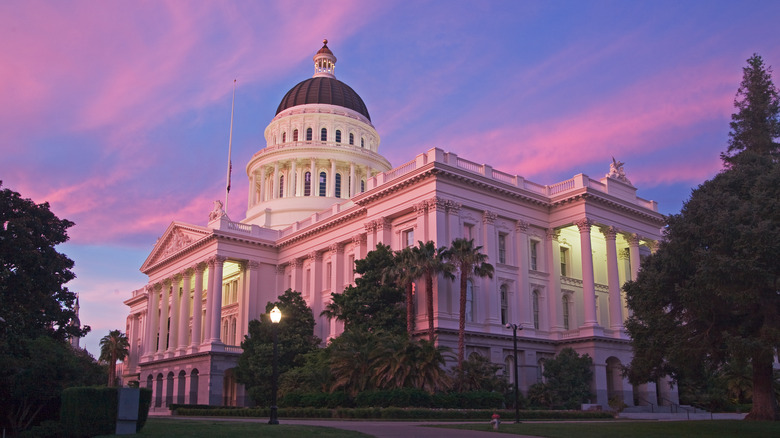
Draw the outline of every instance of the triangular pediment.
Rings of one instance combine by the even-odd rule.
[[[177,222],[172,222],[161,238],[157,242],[141,268],[142,273],[147,268],[192,245],[211,234],[211,230],[204,228]]]

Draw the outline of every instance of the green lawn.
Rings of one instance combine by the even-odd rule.
[[[507,422],[500,425],[500,431],[509,434],[518,434],[554,438],[666,438],[676,437],[695,438],[757,438],[780,437],[780,422],[755,422],[726,420],[714,421],[669,421],[665,422],[655,421],[637,422],[618,420],[619,421],[597,422],[538,423],[531,422],[516,424]],[[474,430],[492,431],[492,426],[486,424],[449,425],[440,427]]]
[[[306,438],[310,437],[325,438],[364,438],[370,436],[358,432],[348,431],[324,427],[289,425],[282,424],[273,426],[259,422],[219,421],[189,420],[150,418],[140,433],[134,436],[144,437],[187,438],[215,438],[219,437],[242,438],[255,438],[260,436],[264,438],[287,437]],[[120,437],[117,435],[109,435],[104,437]]]

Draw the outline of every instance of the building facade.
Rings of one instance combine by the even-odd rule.
[[[471,280],[467,296],[466,355],[477,354],[504,365],[511,382],[513,366],[518,366],[521,391],[542,379],[542,360],[569,346],[594,360],[593,402],[606,407],[610,398],[622,400],[628,405],[677,403],[677,391],[665,382],[634,387],[621,375],[621,367],[631,361],[632,351],[623,323],[628,314],[620,285],[636,276],[642,256],[652,252],[664,221],[655,202],[639,198],[619,162],[613,160],[608,174],[597,180],[582,174],[552,185],[542,185],[434,147],[395,168],[379,153],[380,140],[363,100],[349,87],[335,78],[335,58],[326,43],[315,56],[315,76],[296,85],[284,97],[265,132],[266,146],[253,155],[246,168],[250,185],[246,218],[233,222],[217,200],[205,226],[172,221],[141,268],[149,282],[124,302],[129,308],[127,331],[132,346],[122,377],[153,389],[155,407],[175,403],[242,405],[250,403],[232,375],[250,319],[258,319],[267,304],[288,288],[301,292],[316,315],[315,334],[325,340],[339,335],[340,325],[319,315],[332,296],[354,282],[353,263],[382,242],[395,250],[429,239],[442,247],[461,237],[474,239],[495,267],[495,277]],[[434,286],[434,324],[439,344],[457,347],[459,283],[438,277]],[[415,294],[416,327],[427,327],[425,294]],[[512,332],[507,323],[520,324],[518,361],[514,363]]]

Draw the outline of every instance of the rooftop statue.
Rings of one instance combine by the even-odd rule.
[[[610,163],[610,172],[605,177],[616,179],[627,184],[632,185],[630,181],[626,176],[625,171],[623,167],[625,163],[618,161],[612,156],[612,163]]]

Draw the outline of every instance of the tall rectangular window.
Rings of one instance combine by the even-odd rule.
[[[538,271],[538,242],[534,240],[530,240],[530,269],[534,271]]]
[[[473,297],[473,284],[471,280],[467,280],[466,297],[466,310],[465,319],[467,323],[473,321],[474,312],[473,305],[474,304]]]
[[[321,197],[325,197],[326,195],[327,179],[327,175],[324,171],[319,173],[319,196]]]
[[[569,276],[570,274],[568,269],[568,259],[569,255],[568,248],[562,247],[560,249],[560,256],[561,276]]]
[[[532,295],[533,322],[534,328],[538,330],[540,325],[539,314],[539,291],[534,291]]]
[[[498,234],[498,255],[499,263],[506,264],[506,239],[507,235],[502,233]]]
[[[414,232],[413,228],[408,230],[403,231],[403,240],[402,245],[405,247],[415,246],[414,236]]]
[[[332,290],[332,263],[328,262],[326,266],[326,289],[331,290]]]
[[[504,325],[508,323],[508,288],[506,284],[502,284],[500,288],[501,317],[501,324]]]
[[[473,225],[469,224],[464,224],[464,238],[467,240],[473,239]]]
[[[335,175],[335,197],[337,198],[341,198],[341,174],[337,173]]]

